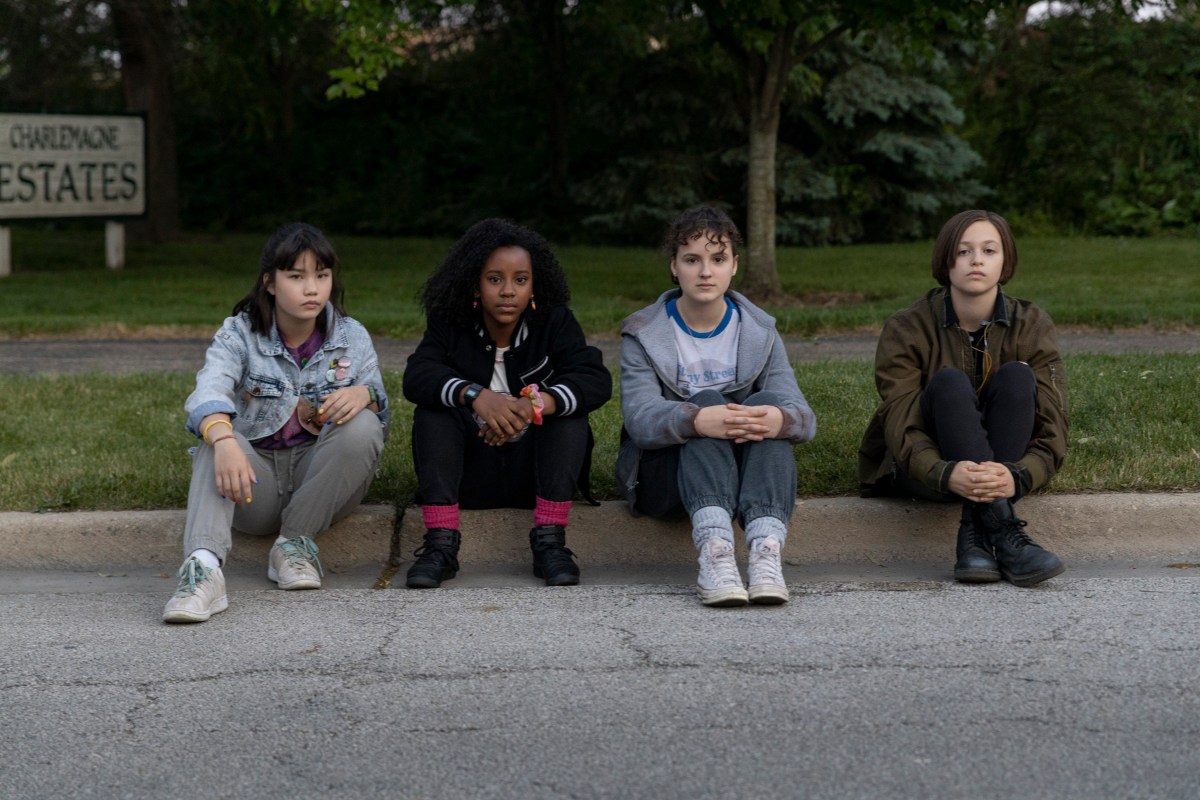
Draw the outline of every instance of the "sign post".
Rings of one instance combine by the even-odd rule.
[[[124,262],[124,225],[111,220],[145,215],[146,209],[146,156],[145,117],[140,115],[89,116],[58,114],[0,114],[0,232],[0,277],[11,273],[11,239],[6,226],[10,221],[82,218],[101,218],[109,221],[106,227],[106,265],[111,269],[122,269]]]

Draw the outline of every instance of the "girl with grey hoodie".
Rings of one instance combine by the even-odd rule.
[[[812,440],[816,430],[815,417],[799,388],[773,318],[729,287],[737,269],[740,232],[724,211],[706,206],[685,211],[670,227],[663,243],[675,288],[664,293],[655,303],[627,317],[622,324],[621,395],[624,421],[616,477],[633,513],[665,518],[686,514],[692,522],[693,540],[699,552],[698,592],[704,605],[781,604],[790,598],[781,570],[781,555],[795,501],[796,467],[791,444]],[[742,580],[734,555],[734,518],[741,522],[749,550],[749,592]]]

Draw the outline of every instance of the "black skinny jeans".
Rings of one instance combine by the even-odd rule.
[[[572,501],[588,452],[590,431],[587,416],[571,417],[547,416],[541,426],[531,425],[521,440],[496,447],[487,445],[479,435],[479,428],[470,411],[464,408],[443,409],[418,406],[414,412],[412,435],[413,458],[418,480],[418,502],[423,505],[458,505],[463,508],[533,508],[536,496],[552,502]]]
[[[928,383],[921,397],[921,410],[927,434],[936,442],[944,460],[951,461],[1015,463],[1024,455],[1033,433],[1036,405],[1036,382],[1032,369],[1024,362],[1014,361],[1003,364],[992,373],[978,397],[966,372],[956,368],[944,368],[938,371]],[[944,501],[962,500],[958,495],[931,490],[916,477],[912,477],[899,473],[896,480],[902,488],[918,497]]]

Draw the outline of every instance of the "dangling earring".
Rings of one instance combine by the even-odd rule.
[[[472,308],[474,309],[478,307],[478,299],[474,299],[472,302]]]
[[[535,299],[531,296],[531,302],[530,300],[531,309],[534,311],[538,310],[537,309],[536,303]]]

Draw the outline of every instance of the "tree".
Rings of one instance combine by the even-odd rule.
[[[121,72],[126,110],[146,113],[147,161],[147,212],[145,220],[131,224],[131,236],[159,242],[176,237],[180,231],[178,180],[174,115],[172,104],[170,55],[173,41],[171,30],[173,9],[171,4],[150,0],[122,0],[110,4],[121,58]]]
[[[915,0],[844,0],[832,2],[821,0],[697,0],[715,39],[732,60],[743,84],[749,148],[747,175],[747,263],[743,268],[742,290],[752,297],[769,302],[783,295],[775,264],[776,167],[778,136],[783,98],[790,84],[802,81],[809,72],[796,69],[843,33],[886,27],[909,30],[910,41],[919,42],[918,33],[932,33],[937,26],[955,22],[955,14],[972,9],[981,14],[983,4],[962,0],[933,5]]]

